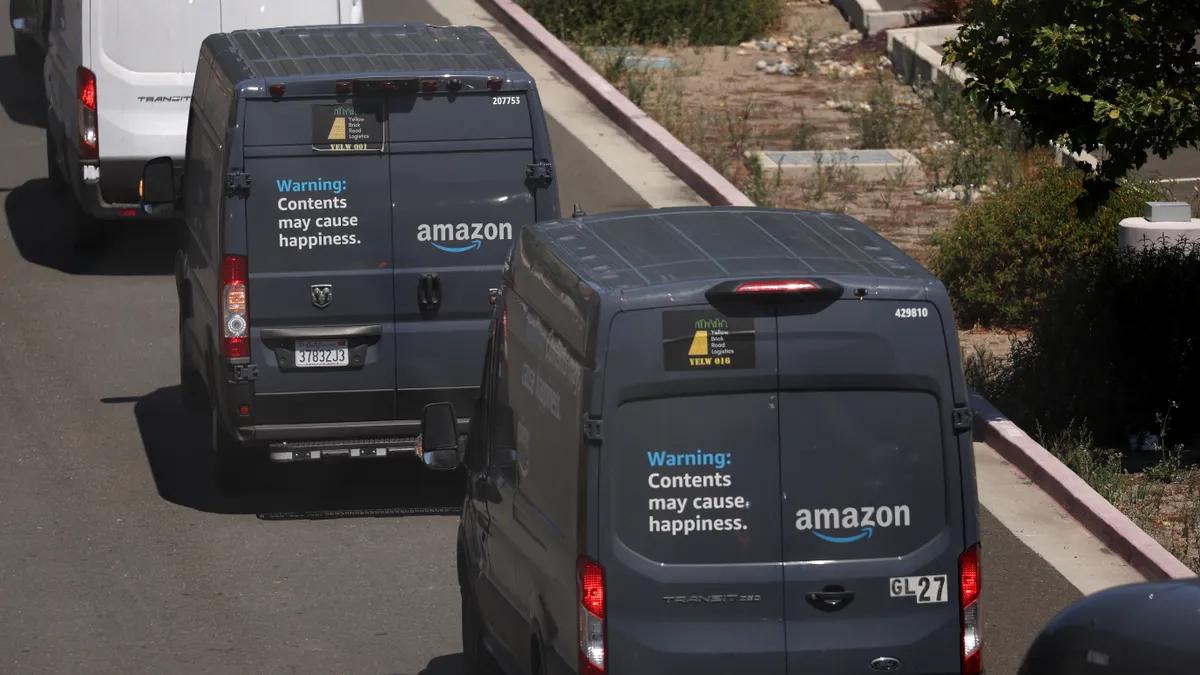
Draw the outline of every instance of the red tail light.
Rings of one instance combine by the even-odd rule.
[[[222,300],[223,305],[221,354],[225,357],[234,358],[244,358],[249,356],[248,288],[247,262],[245,256],[224,256],[221,266]]]
[[[94,73],[88,69],[81,66],[77,68],[78,122],[78,150],[81,159],[90,160],[98,159],[98,132],[96,79]]]
[[[427,93],[436,91],[438,87],[439,83],[437,79],[423,79],[421,82],[421,91]]]
[[[979,600],[981,595],[980,547],[978,543],[962,553],[959,560],[960,578],[961,615],[962,671],[963,675],[979,675],[982,671],[982,623]]]
[[[606,671],[605,581],[603,568],[598,564],[585,557],[580,557],[577,567],[578,572],[579,618],[578,632],[579,642],[579,675],[603,675]]]
[[[747,293],[787,293],[813,291],[820,291],[820,286],[809,280],[788,280],[786,281],[766,281],[741,283],[734,291],[739,294]]]
[[[503,85],[503,80],[498,77],[489,77],[487,80],[487,87],[492,90],[500,90]]]

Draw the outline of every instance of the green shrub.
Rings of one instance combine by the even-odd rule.
[[[1163,198],[1164,190],[1152,184],[1124,182],[1103,207],[1082,218],[1073,202],[1082,194],[1083,172],[1062,169],[1048,153],[1032,153],[1023,177],[1012,186],[1001,190],[996,195],[962,211],[948,231],[933,238],[934,252],[931,266],[948,288],[957,316],[962,324],[1024,329],[1047,296],[1062,281],[1064,270],[1094,256],[1116,252],[1119,220],[1142,214],[1145,201]]]
[[[691,44],[733,44],[759,36],[777,23],[782,15],[782,0],[518,0],[519,4],[556,36],[563,40],[594,45],[630,43],[645,44],[663,44],[682,38]]]
[[[1061,433],[1080,420],[1101,444],[1124,448],[1131,433],[1152,432],[1170,436],[1175,440],[1159,439],[1169,445],[1189,439],[1200,430],[1200,391],[1193,384],[1200,375],[1200,340],[1194,318],[1200,311],[1200,242],[1164,242],[1152,249],[1123,253],[1108,248],[1063,270],[1060,282],[1033,313],[1028,339],[1014,344],[1010,360],[1000,365],[977,356],[968,359],[967,374],[977,381],[978,390],[1020,425],[1041,424],[1049,434]],[[1171,429],[1165,429],[1164,411],[1171,411]]]

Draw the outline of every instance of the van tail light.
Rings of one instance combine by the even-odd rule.
[[[711,288],[706,294],[710,302],[718,299],[757,298],[768,300],[826,300],[840,298],[844,288],[839,284],[830,280],[821,278],[800,278],[798,279],[772,279],[723,282]]]
[[[247,262],[245,256],[224,256],[221,266],[222,300],[223,305],[221,355],[230,358],[244,358],[249,356],[249,328],[247,308],[248,286]]]
[[[751,293],[798,293],[819,291],[820,287],[814,282],[806,280],[788,280],[784,281],[762,281],[740,283],[733,292],[738,294]]]
[[[585,557],[580,557],[577,566],[578,577],[579,611],[578,635],[579,639],[579,675],[603,675],[606,671],[605,583],[603,567]]]
[[[980,544],[975,544],[962,553],[959,559],[960,581],[961,615],[962,675],[979,675],[982,671],[982,619],[980,613],[981,578],[980,569]]]
[[[81,159],[88,160],[98,159],[98,128],[96,79],[94,73],[88,69],[81,66],[77,68],[78,124],[78,150]]]

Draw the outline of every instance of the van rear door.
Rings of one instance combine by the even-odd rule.
[[[772,307],[756,316],[727,317],[707,304],[687,307],[620,312],[613,320],[605,364],[604,439],[600,462],[599,561],[604,566],[608,671],[698,675],[740,673],[780,675],[786,672],[785,611],[781,562],[783,521],[780,490],[775,321]]]
[[[245,200],[249,281],[248,294],[252,358],[259,367],[253,412],[256,425],[394,420],[396,376],[394,327],[392,197],[388,155],[384,152],[385,102],[382,96],[363,95],[339,102],[327,99],[248,100],[246,104],[244,131],[244,169],[253,179]],[[336,128],[356,136],[364,150],[345,151],[346,144],[329,142],[330,129]]]
[[[895,658],[907,673],[947,674],[961,671],[958,560],[964,549],[964,510],[958,436],[953,432],[953,387],[943,321],[935,304],[923,301],[845,299],[814,309],[790,312],[780,305],[778,323],[780,388],[779,407],[781,450],[779,477],[783,495],[783,549],[789,674],[867,672],[875,659]]]
[[[194,0],[190,2],[167,2],[163,0],[106,0],[91,3],[91,53],[84,65],[90,66],[96,77],[99,149],[103,159],[141,159],[163,155],[182,157],[190,96],[201,43],[208,35],[222,31],[220,0]],[[136,196],[108,194],[109,198],[137,202]],[[137,185],[136,178],[124,182]]]
[[[476,395],[491,311],[489,291],[499,285],[502,266],[517,228],[536,220],[537,185],[527,179],[527,170],[536,160],[527,92],[505,90],[502,95],[485,90],[482,83],[445,94],[446,80],[438,80],[438,93],[394,94],[390,100],[389,143],[393,201],[393,241],[396,342],[397,419],[418,420],[425,404],[450,400],[458,411],[469,411]],[[438,56],[430,56],[434,68],[439,66]]]

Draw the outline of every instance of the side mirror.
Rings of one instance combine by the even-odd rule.
[[[453,470],[459,466],[459,453],[457,420],[453,406],[449,403],[434,403],[426,406],[423,411],[420,437],[417,444],[418,453],[427,467],[436,470]]]
[[[164,156],[155,158],[146,162],[143,167],[140,187],[141,201],[144,210],[150,213],[161,213],[172,210],[177,200],[174,164],[172,159]]]

